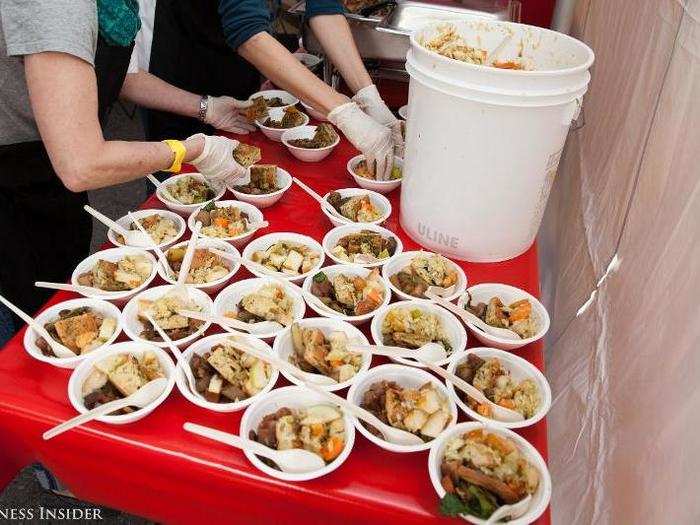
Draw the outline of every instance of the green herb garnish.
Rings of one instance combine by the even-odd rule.
[[[464,514],[468,514],[483,519],[488,519],[499,506],[497,501],[494,495],[483,489],[472,484],[468,484],[466,490],[462,494],[469,499],[466,502],[455,494],[448,493],[441,499],[439,507],[440,511],[443,515],[454,517]]]
[[[327,277],[324,272],[320,272],[316,274],[315,274],[313,278],[313,281],[317,283],[322,283],[326,281]]]
[[[216,206],[214,202],[212,201],[202,208],[203,212],[204,211],[210,212],[216,209]]]

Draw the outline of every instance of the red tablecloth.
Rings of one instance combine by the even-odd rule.
[[[238,450],[183,432],[182,423],[191,421],[237,433],[241,413],[215,414],[187,402],[175,388],[166,402],[147,418],[131,425],[119,426],[92,423],[44,443],[42,432],[76,414],[67,399],[67,384],[70,372],[31,359],[22,347],[23,329],[0,352],[0,489],[25,465],[38,461],[44,464],[79,498],[167,523],[366,523],[426,524],[451,521],[437,514],[437,499],[427,474],[427,453],[397,454],[378,448],[358,433],[353,451],[346,463],[329,476],[308,482],[292,484],[272,479],[256,470]],[[322,164],[304,164],[294,159],[283,147],[256,134],[244,140],[263,147],[263,161],[277,163],[323,194],[328,190],[354,185],[344,166],[354,152],[345,140]],[[332,227],[315,202],[294,185],[277,205],[263,211],[272,231],[297,231],[320,239]],[[513,260],[496,264],[463,264],[470,283],[503,282],[523,288],[536,296],[539,290],[536,248]],[[544,456],[547,452],[546,426],[544,421],[521,432]],[[395,211],[385,226],[401,235],[406,250],[418,248],[398,227],[398,190],[390,196]],[[541,368],[544,363],[541,344],[531,345],[518,353]],[[49,304],[74,297],[68,293],[58,293]],[[154,197],[145,202],[145,207],[159,207]],[[538,523],[549,523],[548,512]],[[243,270],[234,279],[249,277]]]

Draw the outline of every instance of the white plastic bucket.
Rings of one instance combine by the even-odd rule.
[[[457,259],[478,262],[493,262],[512,258],[527,250],[536,236],[570,125],[577,116],[590,79],[588,69],[595,59],[592,50],[580,41],[554,31],[520,24],[475,19],[453,23],[469,45],[492,51],[510,34],[510,39],[498,56],[501,61],[520,55],[533,70],[508,70],[469,64],[446,58],[421,46],[421,38],[433,36],[441,24],[433,23],[413,33],[406,68],[410,75],[409,100],[410,121],[407,128],[400,221],[407,234],[427,248]]]

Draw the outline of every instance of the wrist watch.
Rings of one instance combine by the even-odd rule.
[[[209,104],[209,95],[203,95],[199,102],[199,110],[198,117],[201,122],[205,122]]]

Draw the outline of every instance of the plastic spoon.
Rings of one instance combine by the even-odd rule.
[[[341,214],[327,201],[312,189],[308,186],[295,177],[292,177],[293,182],[297,184],[301,188],[331,214],[345,222],[352,222],[347,218]]]
[[[174,198],[167,188],[166,184],[161,183],[153,174],[147,175],[147,179],[156,187],[156,191],[162,191],[165,197],[166,197],[171,201],[175,203],[181,202]]]
[[[187,379],[190,389],[194,395],[200,395],[196,389],[195,379],[191,367],[183,357],[182,353],[172,340],[151,316],[149,312],[145,311],[144,315],[167,345],[170,350],[176,358],[178,364],[183,370]]]
[[[270,275],[278,274],[287,276],[289,275],[282,272],[274,271],[260,264],[248,260],[236,255],[213,248],[209,248],[209,251],[223,258],[232,262],[238,263],[245,267],[252,272],[254,271]]]
[[[520,336],[511,330],[504,328],[494,327],[489,325],[472,313],[465,309],[461,308],[437,295],[427,292],[426,296],[437,304],[448,310],[456,315],[466,323],[474,325],[482,331],[500,338],[511,340],[521,340]]]
[[[305,473],[321,469],[326,465],[321,457],[307,450],[297,448],[279,451],[270,448],[258,442],[246,439],[239,436],[189,422],[185,422],[183,428],[187,431],[209,439],[223,443],[271,460],[284,472],[295,473]]]
[[[129,406],[134,406],[142,408],[156,400],[164,391],[168,383],[167,378],[159,378],[145,384],[134,393],[129,396],[99,406],[91,410],[84,414],[79,415],[49,430],[43,434],[43,439],[48,440],[71,429],[93,420],[98,417],[105,415]]]
[[[447,296],[453,294],[456,289],[456,285],[451,285],[453,286],[447,287],[429,286],[424,294],[427,298],[429,294],[436,295],[439,297]]]
[[[411,359],[421,359],[427,361],[434,362],[443,360],[447,358],[447,353],[444,347],[437,343],[427,343],[416,349],[408,349],[401,347],[377,345],[356,345],[349,347],[349,351],[362,352],[370,352],[373,354],[391,357],[399,357]]]
[[[333,378],[320,374],[305,372],[290,363],[285,361],[274,354],[268,352],[264,352],[258,349],[244,343],[238,337],[232,336],[240,348],[254,357],[264,361],[281,370],[283,370],[303,381],[307,381],[317,385],[332,385],[338,383]]]
[[[522,421],[525,419],[523,415],[516,411],[498,405],[487,398],[482,392],[472,385],[450,372],[430,362],[416,359],[422,364],[435,373],[444,379],[451,382],[457,388],[465,393],[476,401],[481,404],[485,404],[491,408],[495,420],[506,422],[511,422]]]
[[[504,505],[495,510],[486,522],[486,525],[492,525],[504,519],[504,518],[515,519],[525,514],[529,508],[533,496],[529,493],[525,498],[518,502],[510,505]]]
[[[385,440],[398,445],[407,446],[419,445],[424,443],[422,439],[416,435],[406,431],[398,429],[384,423],[372,413],[351,403],[345,399],[330,392],[324,390],[316,385],[306,383],[305,387],[325,397],[330,401],[338,405],[353,416],[370,424],[382,433]]]
[[[164,266],[165,270],[171,274],[174,274],[165,254],[159,246],[147,232],[140,222],[134,217],[131,211],[129,211],[128,216],[136,226],[143,234],[148,236],[149,242],[148,246],[155,251],[161,263]]]
[[[64,283],[57,283],[40,281],[36,281],[34,286],[41,288],[51,289],[65,291],[75,292],[85,296],[96,295],[105,296],[109,297],[111,295],[124,293],[121,291],[108,291],[93,287],[81,285],[76,285]]]
[[[25,322],[47,342],[56,357],[63,358],[74,357],[77,355],[64,345],[54,340],[43,326],[23,311],[1,295],[0,296],[0,301],[9,309],[13,312]]]
[[[281,330],[285,327],[278,322],[270,321],[264,321],[253,323],[246,323],[234,318],[185,310],[181,310],[177,313],[186,317],[209,322],[217,324],[223,327],[228,327],[248,332],[252,334],[267,334]]]
[[[88,205],[84,205],[83,209],[106,226],[119,234],[124,238],[125,244],[137,247],[150,247],[152,243],[152,238],[144,231],[138,231],[128,230],[116,222]]]
[[[513,35],[508,33],[503,39],[492,51],[487,54],[485,61],[486,65],[493,65],[497,58],[497,57],[504,48],[510,41]]]
[[[202,226],[201,222],[197,221],[192,231],[192,234],[187,246],[179,272],[176,286],[182,289],[186,287],[186,281],[191,265],[196,247],[197,241],[199,236],[199,232]]]

